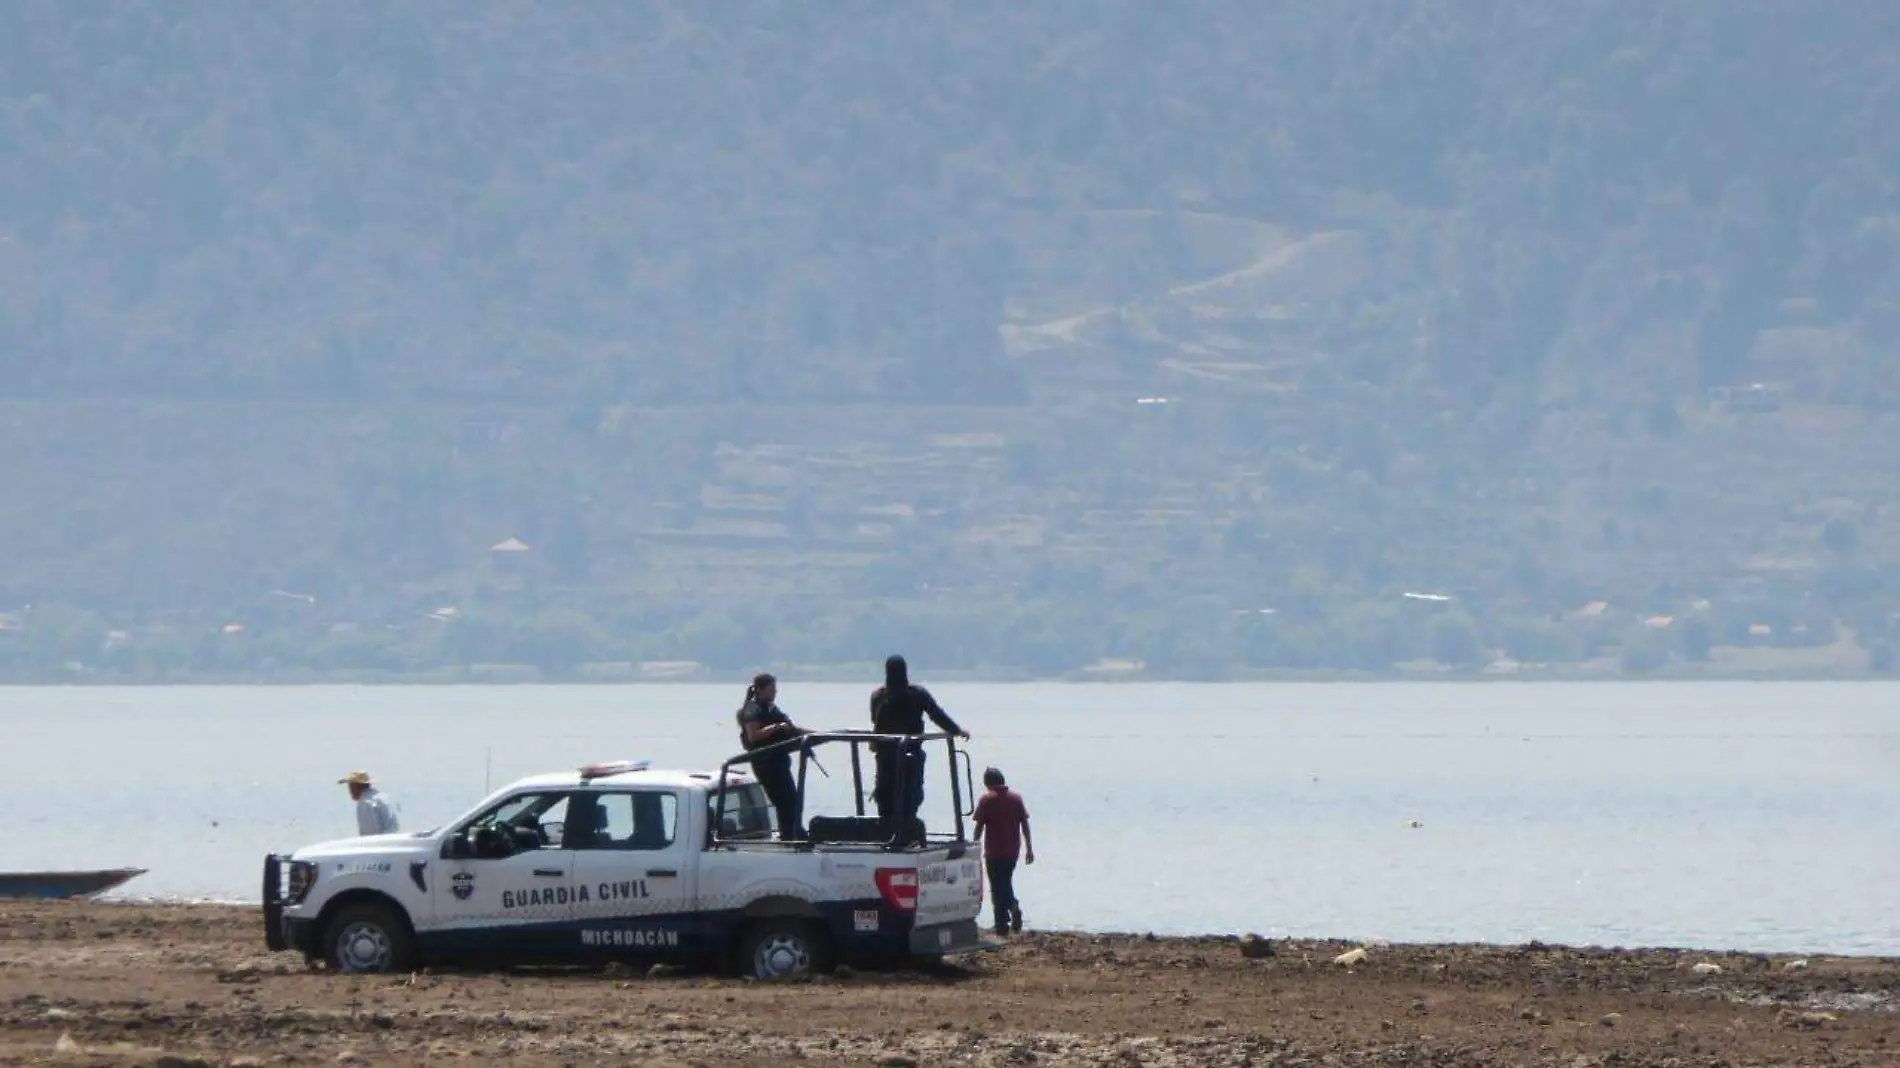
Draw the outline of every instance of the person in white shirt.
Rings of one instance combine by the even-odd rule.
[[[394,808],[387,798],[371,784],[370,777],[366,772],[356,771],[339,780],[339,784],[347,785],[350,796],[356,803],[356,812],[359,834],[363,836],[396,833],[399,829],[398,819]]]

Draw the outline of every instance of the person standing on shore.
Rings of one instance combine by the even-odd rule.
[[[1021,795],[1009,788],[1001,771],[993,766],[987,768],[982,776],[987,791],[978,799],[973,815],[976,841],[983,845],[986,872],[993,902],[995,931],[998,936],[1022,932],[1022,912],[1012,882],[1020,853],[1024,863],[1033,865],[1035,857],[1026,805]]]
[[[353,771],[338,783],[347,786],[350,798],[355,802],[359,834],[363,836],[399,833],[399,821],[393,805],[382,793],[373,786],[367,772]]]

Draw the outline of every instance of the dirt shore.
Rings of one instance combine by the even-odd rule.
[[[265,953],[256,909],[0,903],[0,1064],[199,1065],[471,1063],[529,1066],[638,1065],[1034,1066],[1076,1064],[1139,1066],[1551,1065],[1557,1068],[1900,1064],[1900,959],[1774,957],[1665,950],[1597,951],[1540,946],[1370,946],[1360,963],[1334,964],[1350,943],[1272,942],[1272,956],[1246,957],[1235,940],[1032,934],[945,972],[833,976],[781,987],[706,977],[587,973],[439,974],[361,979],[307,971],[298,957]]]

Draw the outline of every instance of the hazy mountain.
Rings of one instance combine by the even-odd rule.
[[[0,8],[0,527],[0,662],[16,673],[399,668],[478,662],[694,658],[725,665],[876,660],[898,642],[922,665],[1049,672],[1123,655],[1173,673],[1601,655],[1639,670],[1720,645],[1828,646],[1844,624],[1881,661],[1895,609],[1892,440],[1900,418],[1900,8],[1877,2],[1395,0],[1322,7],[1236,0],[1052,2],[228,5],[17,0]]]

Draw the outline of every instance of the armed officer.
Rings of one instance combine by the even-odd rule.
[[[769,673],[760,673],[754,677],[746,692],[745,703],[737,714],[742,745],[748,753],[810,732],[797,727],[776,704],[776,678]],[[784,841],[802,840],[806,837],[802,822],[801,801],[792,770],[792,757],[790,748],[756,755],[750,759],[753,771],[776,811],[780,839]]]
[[[909,682],[906,659],[894,654],[885,661],[885,684],[874,691],[870,700],[872,728],[876,733],[912,736],[901,743],[878,743],[875,748],[876,765],[874,791],[880,818],[888,829],[897,818],[896,839],[898,846],[917,844],[914,827],[924,796],[925,753],[916,737],[923,734],[926,714],[940,728],[966,742],[970,737],[942,708],[928,690]],[[903,781],[902,797],[897,796],[900,768]]]

